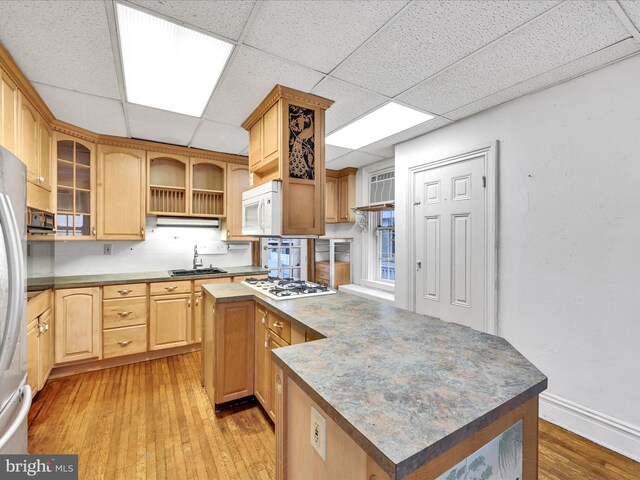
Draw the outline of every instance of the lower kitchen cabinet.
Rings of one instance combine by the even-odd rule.
[[[269,399],[268,408],[265,408],[268,414],[275,423],[276,419],[276,380],[277,366],[270,355],[269,361],[270,365],[269,369],[270,373],[269,378]],[[270,351],[290,345],[272,332],[269,336]]]
[[[203,312],[202,308],[203,304],[202,284],[219,283],[227,283],[231,282],[231,277],[223,277],[221,278],[193,280],[193,307],[192,330],[192,343],[200,343],[202,339],[202,316]]]
[[[56,290],[55,295],[55,323],[54,327],[55,349],[55,364],[102,358],[102,327],[100,301],[100,288],[96,287],[85,288]]]
[[[39,328],[38,319],[36,318],[28,324],[27,329],[27,381],[33,393],[38,392],[39,378],[39,342],[40,330]]]
[[[265,410],[269,409],[270,401],[270,393],[269,382],[270,376],[269,372],[270,366],[270,346],[267,321],[267,309],[260,304],[256,304],[255,321],[255,339],[254,394]]]
[[[191,335],[191,316],[192,296],[190,290],[189,293],[160,295],[150,297],[150,311],[149,350],[158,350],[186,345],[190,343]]]
[[[134,326],[124,327],[109,329],[103,331],[103,358],[109,358],[147,352],[147,330],[146,325],[136,325]]]

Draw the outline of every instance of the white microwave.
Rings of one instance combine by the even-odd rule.
[[[274,180],[267,183],[243,192],[242,197],[242,234],[250,236],[281,236],[282,214],[282,186],[281,181]]]

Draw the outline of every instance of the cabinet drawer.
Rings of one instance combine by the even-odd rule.
[[[270,312],[267,316],[269,330],[270,330],[284,340],[290,345],[291,339],[291,326],[289,322],[274,314]]]
[[[111,285],[103,287],[103,299],[112,299],[134,297],[146,296],[147,292],[147,283],[139,283],[137,284],[131,284]]]
[[[147,297],[140,297],[136,298],[103,300],[103,328],[106,329],[138,325],[145,325],[147,321]]]
[[[194,292],[201,290],[202,285],[208,284],[219,283],[231,283],[231,277],[217,277],[219,278],[199,279],[193,281]]]
[[[136,326],[112,329],[103,331],[103,357],[108,358],[145,352],[147,351],[147,332],[146,325]]]
[[[327,262],[316,262],[315,265],[316,270],[316,274],[322,273],[326,274],[324,276],[328,277],[329,276],[330,268],[330,264]]]
[[[186,293],[191,293],[191,280],[186,281],[179,281],[159,282],[150,284],[150,294],[153,295],[171,294]]]

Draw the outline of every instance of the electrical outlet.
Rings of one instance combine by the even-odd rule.
[[[111,255],[112,253],[112,244],[104,244],[104,255]]]
[[[324,461],[326,460],[326,419],[311,405],[311,424],[310,439],[312,447],[313,447]]]

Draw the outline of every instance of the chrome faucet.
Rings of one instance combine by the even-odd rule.
[[[194,247],[193,267],[194,271],[195,270],[200,267],[203,267],[203,263],[202,259],[198,259],[199,256],[197,248],[197,244],[195,244]]]

